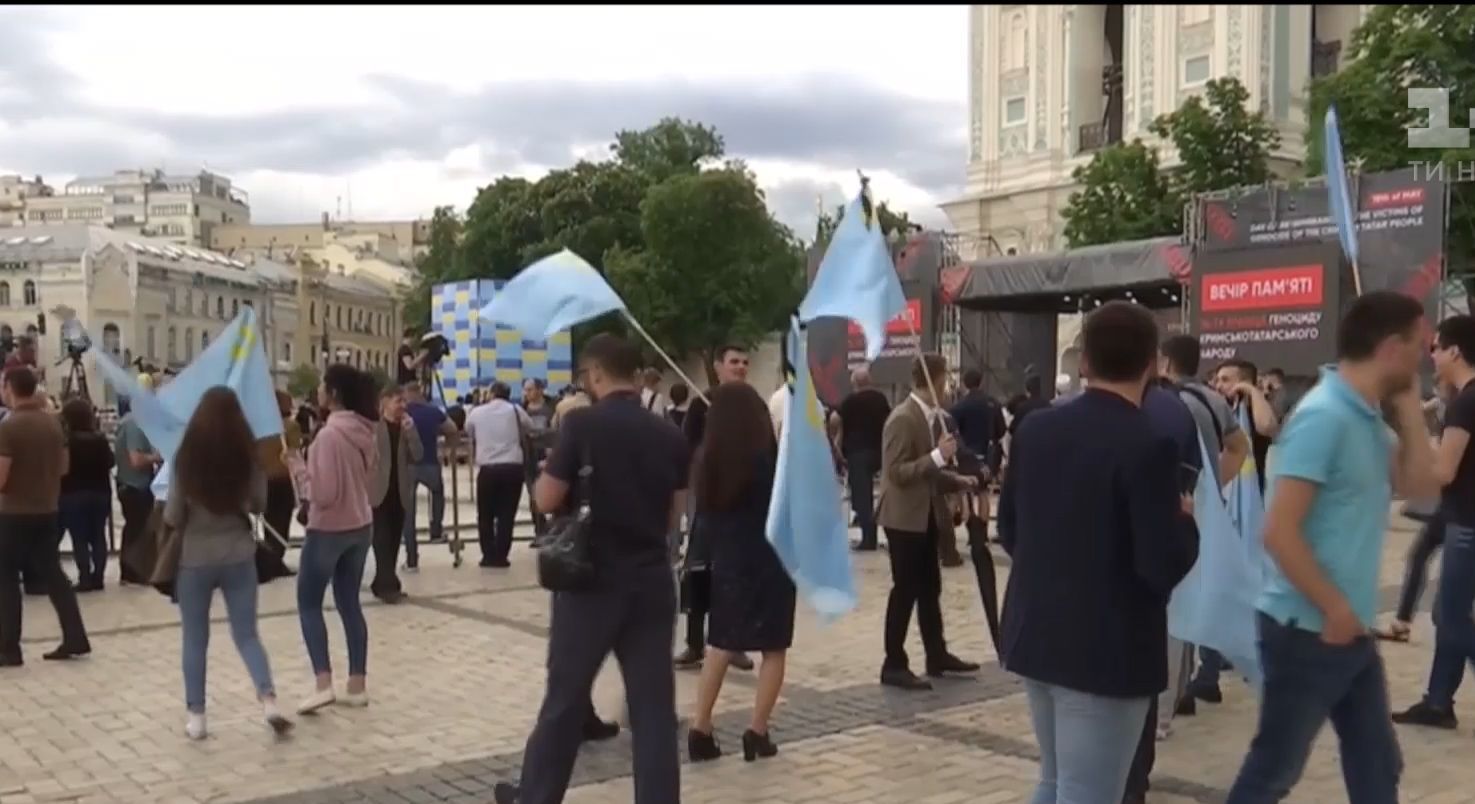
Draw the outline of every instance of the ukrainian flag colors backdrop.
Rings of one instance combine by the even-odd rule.
[[[514,399],[520,400],[522,382],[529,377],[544,380],[553,394],[573,382],[571,333],[566,330],[556,333],[547,341],[525,339],[520,331],[479,320],[478,312],[489,303],[505,282],[501,280],[470,280],[437,285],[432,288],[432,331],[445,336],[452,350],[440,367],[448,404],[454,404],[473,389],[486,388],[498,379],[511,386]]]

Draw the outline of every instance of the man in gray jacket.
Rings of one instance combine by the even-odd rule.
[[[370,589],[375,597],[388,604],[400,603],[404,596],[396,569],[407,510],[411,509],[415,491],[415,479],[411,468],[423,457],[423,446],[413,423],[408,417],[400,389],[390,388],[381,393],[380,418],[376,425],[379,459],[369,496],[373,505],[373,549],[375,561],[375,573]]]

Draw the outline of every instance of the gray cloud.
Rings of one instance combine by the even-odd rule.
[[[350,172],[396,156],[440,161],[452,149],[478,143],[489,156],[487,180],[520,164],[568,164],[573,145],[611,139],[616,130],[644,127],[665,116],[678,116],[716,126],[732,155],[752,159],[785,160],[838,169],[888,170],[938,196],[948,195],[961,184],[965,156],[963,106],[915,99],[839,76],[804,75],[785,82],[638,82],[599,84],[562,81],[499,83],[467,94],[403,77],[379,75],[368,80],[382,102],[354,110],[288,109],[250,116],[220,117],[98,107],[82,100],[75,79],[45,54],[38,32],[54,24],[40,11],[0,10],[0,121],[9,124],[5,159],[28,173],[99,173],[127,165],[166,162],[172,165],[208,163],[227,172],[265,169],[330,174]],[[789,182],[769,194],[778,216],[797,225],[806,218],[812,228],[814,194],[827,189],[810,182]],[[91,136],[56,138],[54,131],[60,122],[86,120]],[[140,154],[139,137],[168,145],[151,160]],[[7,92],[7,77],[26,89]],[[446,199],[462,205],[470,199]]]

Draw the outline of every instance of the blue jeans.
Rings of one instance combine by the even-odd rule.
[[[111,507],[111,497],[109,492],[73,492],[62,495],[59,502],[59,539],[70,532],[74,557],[78,572],[78,584],[90,581],[101,583],[104,577],[108,558],[108,548],[106,530],[107,520]]]
[[[1449,522],[1445,527],[1445,537],[1438,591],[1433,612],[1436,629],[1436,643],[1425,701],[1429,706],[1445,710],[1451,709],[1464,675],[1464,668],[1467,662],[1475,666],[1475,621],[1472,617],[1472,608],[1475,604],[1475,529]]]
[[[332,532],[311,529],[307,531],[299,563],[297,595],[301,628],[314,674],[331,674],[327,630],[323,612],[323,600],[327,588],[331,583],[335,605],[343,625],[349,660],[349,676],[365,676],[367,663],[367,628],[359,598],[366,561],[371,545],[372,526],[367,526],[352,531]]]
[[[1318,634],[1259,615],[1259,646],[1264,678],[1258,730],[1227,800],[1228,804],[1267,804],[1284,800],[1301,777],[1315,738],[1329,719],[1339,739],[1343,775],[1350,804],[1396,804],[1403,761],[1391,721],[1384,667],[1374,641],[1369,635],[1344,646],[1327,645]]]
[[[1026,679],[1025,684],[1033,723],[1041,754],[1040,768],[1041,778],[1030,804],[1119,804],[1152,700],[1148,697],[1127,699],[1105,697]]]
[[[232,638],[260,697],[271,696],[274,692],[269,662],[257,631],[258,581],[254,559],[232,564],[179,568],[175,588],[180,612],[183,638],[182,659],[187,710],[193,713],[204,713],[205,707],[206,670],[210,627],[210,611],[215,590],[220,589],[224,598]]]
[[[419,489],[422,485],[430,490],[430,537],[432,541],[439,541],[443,535],[443,527],[445,500],[444,485],[441,466],[437,463],[412,465],[412,470],[415,481],[415,489],[407,508],[404,529],[404,541],[407,565],[411,567],[418,566],[417,515]]]

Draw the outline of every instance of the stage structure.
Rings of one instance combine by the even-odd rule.
[[[435,285],[432,289],[431,310],[431,329],[447,338],[451,351],[440,367],[447,405],[454,405],[473,390],[485,388],[498,380],[510,385],[514,401],[521,401],[523,382],[529,378],[544,380],[551,396],[573,382],[572,343],[571,332],[567,330],[556,333],[546,341],[525,338],[521,332],[480,319],[478,313],[504,284],[504,280],[469,280]]]

